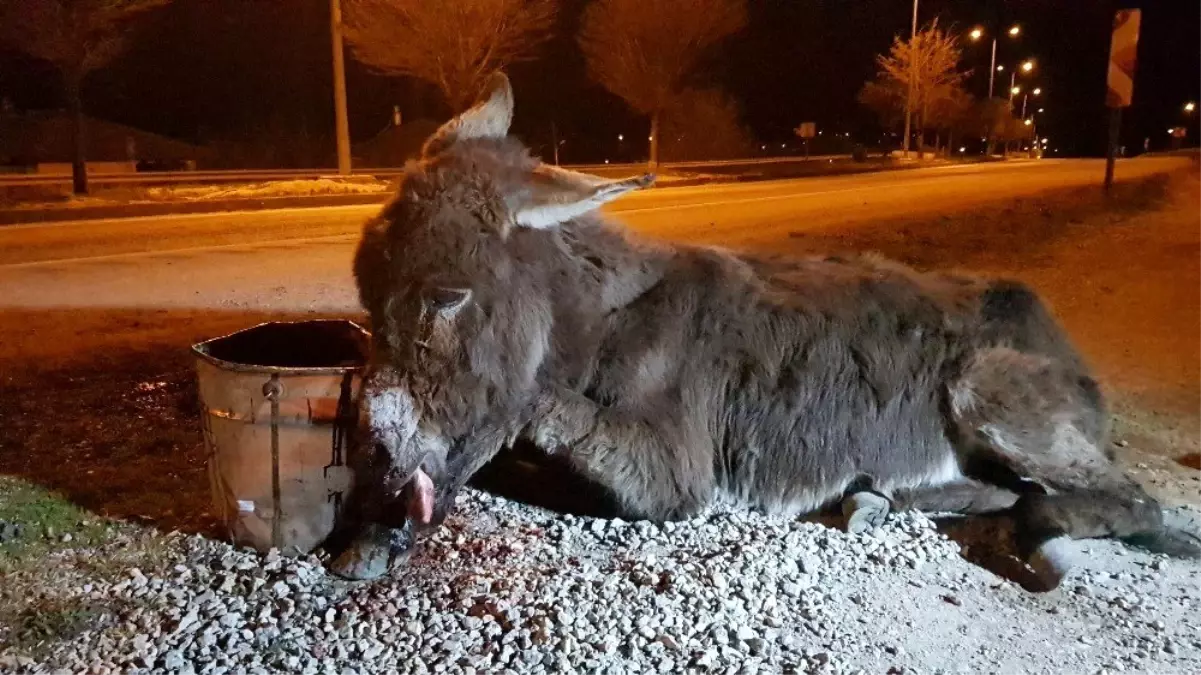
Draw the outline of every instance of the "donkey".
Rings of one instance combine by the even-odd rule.
[[[509,80],[497,72],[482,100],[429,137],[419,161],[407,166],[395,197],[365,226],[354,260],[354,275],[375,336],[362,391],[361,418],[380,465],[363,493],[376,495],[376,522],[333,566],[343,576],[365,578],[386,572],[388,553],[409,540],[394,534],[405,521],[419,529],[440,524],[465,481],[503,448],[526,438],[615,494],[627,518],[682,519],[721,499],[774,514],[804,513],[845,500],[851,530],[872,527],[894,507],[976,514],[1011,509],[1016,517],[1019,548],[1045,589],[1055,588],[1071,568],[1071,539],[1113,536],[1184,556],[1201,557],[1201,548],[1184,533],[1165,527],[1160,505],[1115,465],[1109,448],[1107,404],[1086,364],[1036,294],[1018,282],[919,272],[876,256],[795,258],[752,255],[642,239],[599,216],[598,207],[651,182],[650,175],[610,181],[541,164],[507,134],[514,106]]]

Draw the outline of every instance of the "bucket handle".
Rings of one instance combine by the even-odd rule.
[[[282,522],[281,503],[280,454],[279,431],[280,403],[284,388],[277,373],[271,375],[270,380],[262,386],[262,393],[271,403],[270,435],[271,443],[272,496],[274,504],[272,523],[272,544],[277,550],[282,548],[282,534],[281,530]]]

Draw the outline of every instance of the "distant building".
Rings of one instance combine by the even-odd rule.
[[[205,148],[124,125],[93,118],[85,118],[86,159],[91,173],[121,173],[142,170],[181,170],[194,169],[197,162],[204,159],[207,153]],[[72,119],[67,111],[38,111],[16,112],[6,106],[0,110],[0,170],[56,174],[69,173],[74,153]]]

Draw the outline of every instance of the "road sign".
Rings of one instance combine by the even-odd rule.
[[[1137,59],[1137,50],[1141,13],[1140,9],[1127,9],[1116,12],[1113,25],[1107,82],[1108,88],[1106,100],[1107,106],[1113,108],[1123,108],[1131,105]]]
[[[1112,186],[1116,151],[1120,141],[1121,117],[1121,109],[1131,106],[1137,58],[1137,47],[1141,15],[1141,9],[1124,9],[1116,12],[1114,18],[1108,67],[1106,104],[1110,109],[1110,121],[1104,188],[1107,194]]]
[[[815,122],[802,122],[795,130],[796,135],[801,138],[812,138],[816,136],[816,129]]]

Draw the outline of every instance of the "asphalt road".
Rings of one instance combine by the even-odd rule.
[[[8,226],[0,229],[0,307],[178,308],[289,311],[347,311],[357,306],[349,273],[350,255],[362,222],[380,206],[351,206]],[[1038,161],[938,167],[850,176],[650,190],[630,195],[607,208],[629,225],[654,236],[728,245],[750,245],[788,237],[791,232],[807,232],[897,216],[934,216],[1024,197],[1054,189],[1101,184],[1104,166],[1101,160],[1044,160]],[[1159,157],[1119,161],[1117,179],[1125,180],[1185,165],[1189,159]]]

